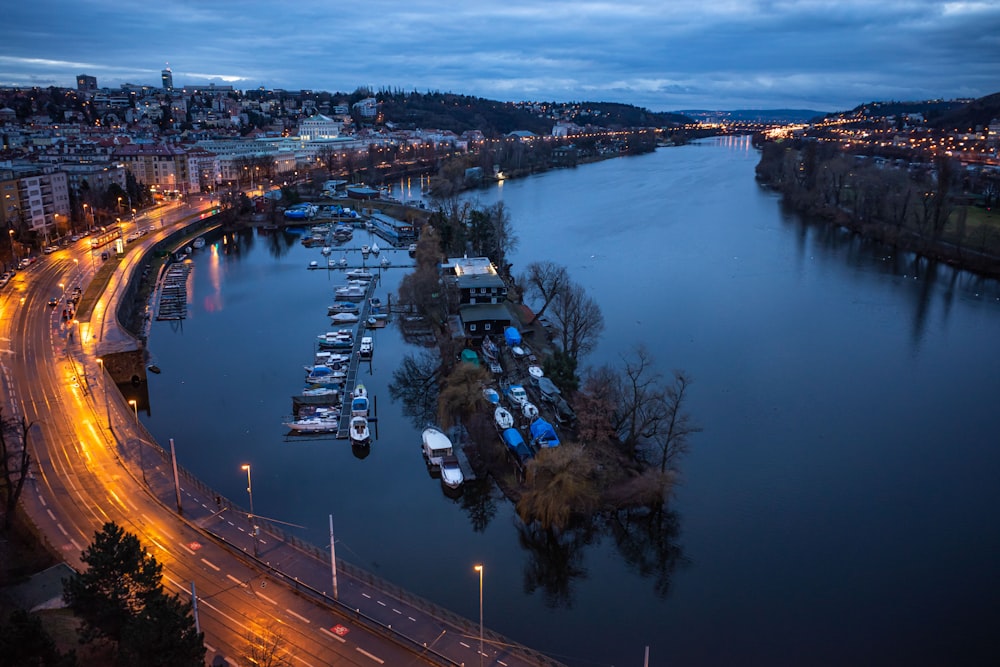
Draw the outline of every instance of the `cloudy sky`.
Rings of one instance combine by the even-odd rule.
[[[243,89],[256,87],[349,91],[361,86],[457,92],[503,100],[620,101],[662,111],[685,109],[804,108],[828,111],[848,109],[866,101],[974,97],[1000,92],[1000,0],[941,2],[929,0],[542,0],[365,0],[361,2],[222,0],[126,2],[119,0],[29,0],[7,3],[0,24],[0,85],[74,86],[77,73],[97,76],[99,86],[116,87],[124,82],[159,85],[159,71],[169,63],[176,86],[200,86],[212,81]]]

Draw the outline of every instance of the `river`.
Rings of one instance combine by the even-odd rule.
[[[473,620],[478,618],[479,579],[472,564],[484,562],[484,616],[488,627],[572,665],[641,665],[648,644],[651,665],[985,664],[1000,651],[1000,575],[996,566],[1000,552],[1000,412],[994,405],[1000,385],[1000,285],[964,273],[931,266],[783,211],[777,197],[755,185],[757,155],[746,138],[726,138],[509,181],[472,195],[484,204],[504,200],[519,239],[513,270],[543,258],[565,265],[601,306],[608,326],[586,364],[617,364],[641,343],[649,349],[662,373],[681,368],[694,377],[688,409],[704,430],[692,438],[668,524],[642,545],[642,535],[613,533],[608,527],[550,543],[520,531],[516,513],[497,491],[449,499],[426,471],[419,452],[419,430],[390,398],[387,386],[403,354],[415,352],[392,326],[377,332],[374,362],[362,378],[378,403],[378,438],[366,459],[355,457],[346,443],[330,440],[288,442],[282,424],[318,334],[330,328],[325,312],[339,278],[304,268],[320,254],[284,233],[220,238],[194,254],[187,321],[154,323],[149,347],[163,374],[149,377],[150,411],[142,420],[162,444],[174,437],[181,463],[237,503],[246,500],[244,463],[252,463],[256,513],[305,527],[294,531],[320,545],[327,542],[327,514],[335,514],[339,556]],[[392,269],[376,292],[383,298],[398,285],[402,269]]]

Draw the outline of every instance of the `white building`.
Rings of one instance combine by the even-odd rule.
[[[340,134],[342,123],[329,117],[318,114],[300,122],[298,132],[300,140],[304,141],[308,141],[316,139],[326,139],[337,138]]]

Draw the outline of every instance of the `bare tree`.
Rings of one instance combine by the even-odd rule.
[[[27,445],[29,432],[33,425],[24,418],[2,418],[2,408],[0,408],[0,469],[4,508],[4,527],[9,528],[30,469],[32,460]]]
[[[519,280],[525,295],[542,301],[541,307],[536,310],[532,323],[544,314],[546,310],[552,302],[570,283],[569,275],[565,267],[550,261],[538,261],[528,265],[524,274],[520,276]]]
[[[269,621],[255,624],[248,628],[244,637],[246,641],[241,657],[248,664],[257,667],[288,667],[291,663],[291,655],[288,649],[289,644],[280,625],[274,622]]]
[[[690,414],[686,412],[684,404],[688,388],[694,382],[688,374],[680,370],[674,370],[674,382],[664,390],[666,412],[664,420],[665,428],[651,440],[660,449],[660,459],[659,468],[661,473],[667,472],[668,468],[673,469],[674,462],[688,450],[690,436],[703,430],[694,423]]]
[[[563,350],[574,362],[578,362],[581,357],[592,350],[604,328],[604,320],[603,315],[596,301],[587,294],[582,286],[571,281],[564,289],[558,292],[552,303],[553,314]]]

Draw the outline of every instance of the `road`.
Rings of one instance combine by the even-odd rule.
[[[36,464],[22,498],[22,508],[71,566],[81,567],[80,554],[104,522],[113,521],[135,534],[164,567],[164,584],[189,600],[194,589],[197,597],[197,618],[205,635],[208,664],[242,664],[239,657],[250,640],[266,631],[279,632],[284,656],[291,665],[454,665],[482,663],[501,667],[559,664],[489,632],[480,657],[478,625],[427,603],[338,560],[338,599],[334,601],[329,555],[317,548],[294,543],[266,524],[255,537],[247,513],[182,471],[176,489],[171,464],[163,449],[149,437],[97,360],[95,343],[117,326],[109,316],[142,252],[191,211],[180,206],[138,222],[153,231],[131,245],[94,309],[88,331],[61,317],[66,295],[74,286],[86,287],[98,267],[90,259],[88,238],[43,258],[19,273],[0,293],[0,333],[4,416],[23,416],[32,424],[29,441]],[[57,307],[47,305],[53,295],[61,300]],[[182,512],[176,507],[179,490]]]

